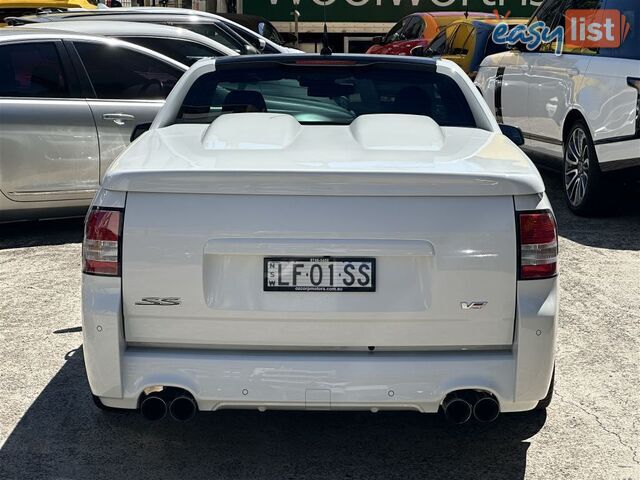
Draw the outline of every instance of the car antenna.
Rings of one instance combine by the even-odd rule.
[[[332,55],[332,50],[329,45],[328,29],[327,24],[327,14],[326,10],[327,6],[327,1],[325,0],[323,3],[323,24],[324,22],[323,29],[323,40],[322,38],[323,45],[321,51],[321,55]]]
[[[468,3],[467,3],[464,15],[465,19],[468,19],[469,15],[469,7]]]

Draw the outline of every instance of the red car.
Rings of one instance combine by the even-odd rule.
[[[427,46],[442,28],[457,20],[466,18],[496,18],[496,15],[491,13],[441,11],[443,12],[416,13],[406,16],[399,22],[383,37],[377,37],[373,39],[374,44],[368,49],[367,53],[372,54],[403,55],[410,55],[411,50],[417,46]]]

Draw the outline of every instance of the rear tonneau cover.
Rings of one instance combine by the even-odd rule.
[[[506,196],[458,197],[403,196],[399,197],[350,197],[326,196],[161,194],[132,192],[127,195],[123,232],[122,305],[126,340],[132,344],[233,349],[331,349],[338,348],[417,349],[510,348],[513,342],[516,293],[516,227],[513,198]],[[372,261],[370,288],[355,291],[273,290],[265,280],[270,261],[278,261],[284,258],[340,258],[355,262]],[[145,297],[176,299],[181,303],[158,307],[145,304]],[[464,309],[463,302],[481,302],[478,309]],[[336,278],[340,278],[342,269],[336,266]]]
[[[116,161],[104,179],[103,186],[107,190],[159,193],[246,194],[275,195],[431,196],[493,196],[537,194],[544,192],[544,185],[530,160],[503,136],[479,129],[439,127],[429,118],[405,115],[371,115],[359,117],[350,126],[320,125],[301,125],[287,115],[251,113],[222,116],[210,125],[176,125],[152,131],[133,144],[122,161]]]

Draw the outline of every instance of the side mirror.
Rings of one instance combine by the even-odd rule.
[[[130,137],[130,141],[132,142],[149,130],[151,126],[151,122],[147,123],[145,123],[136,125],[132,132]]]
[[[259,38],[258,41],[258,49],[261,53],[265,49],[267,44],[265,39],[261,38]]]
[[[259,50],[255,47],[251,45],[246,44],[244,47],[244,54],[247,55],[256,55],[261,53],[261,50]]]
[[[383,37],[381,36],[376,36],[372,38],[372,43],[375,45],[382,45],[383,43]]]
[[[522,130],[519,128],[511,125],[499,124],[500,128],[503,134],[508,138],[515,144],[518,146],[523,146],[525,143],[525,139]]]

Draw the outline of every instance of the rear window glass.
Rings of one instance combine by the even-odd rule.
[[[493,41],[491,37],[489,37],[486,47],[484,56],[487,57],[495,54],[504,52],[508,50],[508,46],[505,44],[497,44]]]
[[[461,89],[452,78],[428,69],[415,69],[397,68],[381,65],[363,65],[332,67],[326,66],[254,64],[247,68],[224,69],[201,76],[192,86],[186,96],[177,118],[177,123],[209,123],[222,114],[246,112],[269,112],[290,114],[303,124],[349,124],[359,115],[382,113],[396,113],[429,116],[442,126],[477,127],[470,107]]]
[[[640,60],[640,0],[608,0],[606,4],[606,8],[619,10],[626,18],[628,31],[627,35],[619,48],[613,49],[601,48],[599,52],[600,56]]]

